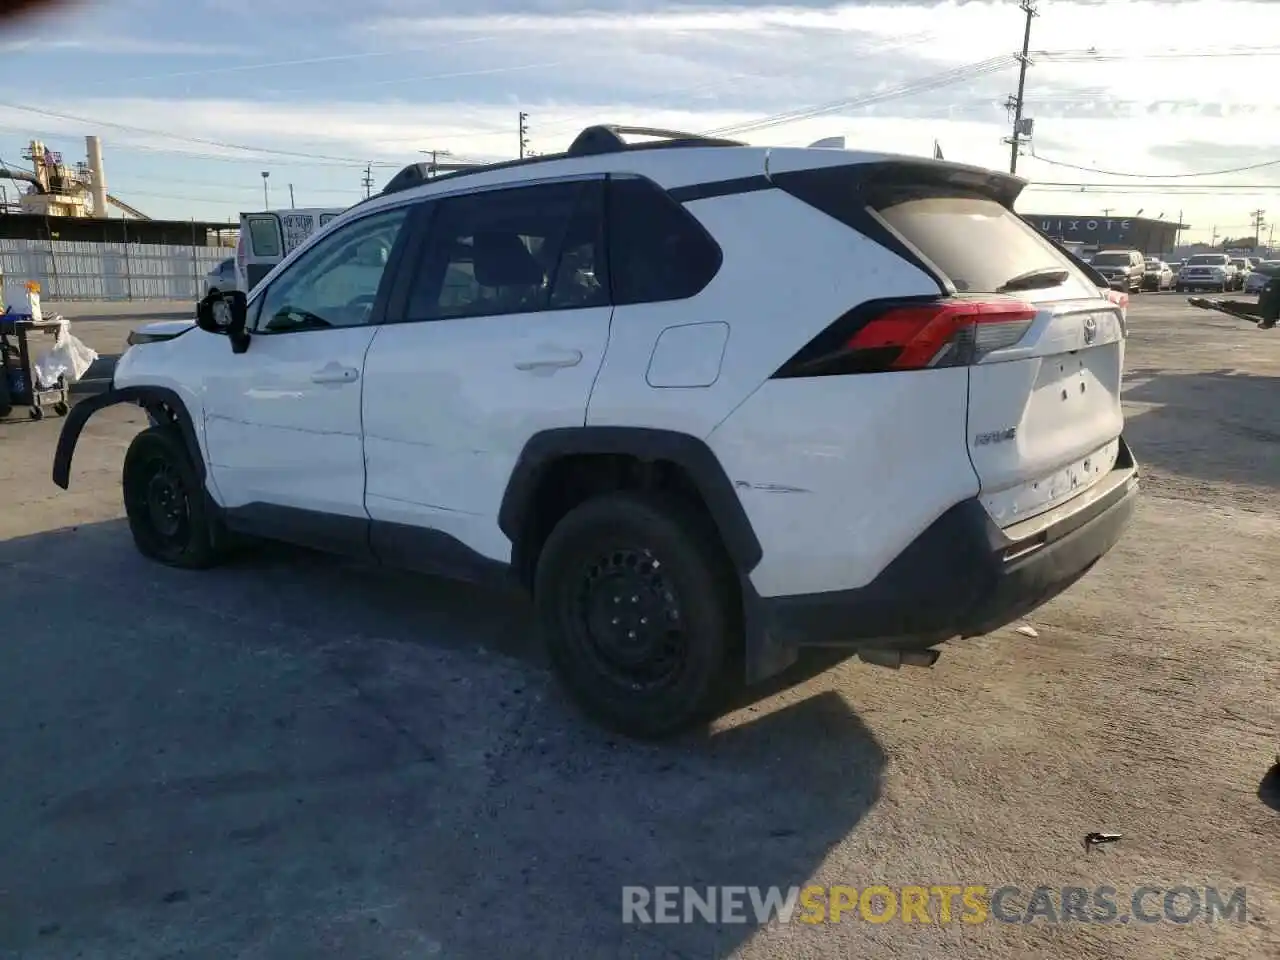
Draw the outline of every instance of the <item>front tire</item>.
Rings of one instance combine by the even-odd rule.
[[[172,425],[150,427],[135,437],[125,456],[122,480],[126,513],[137,550],[148,558],[178,568],[201,569],[213,566],[223,558],[215,545],[215,521],[210,515],[203,487],[180,434]]]
[[[590,500],[570,511],[554,528],[539,557],[534,584],[535,603],[550,659],[565,688],[585,713],[608,728],[640,740],[670,736],[709,718],[725,703],[733,685],[735,653],[740,649],[740,607],[736,577],[713,526],[699,510],[673,496],[621,491]]]

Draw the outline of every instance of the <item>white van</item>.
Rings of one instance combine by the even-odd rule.
[[[346,208],[308,208],[241,213],[236,259],[236,271],[239,288],[247,293],[278,263],[310,235],[344,212]]]

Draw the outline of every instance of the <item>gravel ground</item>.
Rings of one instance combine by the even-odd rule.
[[[120,517],[120,457],[142,417],[119,407],[94,418],[80,446],[70,493],[48,481],[58,421],[0,423],[0,627],[5,637],[0,700],[0,955],[27,958],[189,958],[794,957],[1179,958],[1280,956],[1280,787],[1268,770],[1280,744],[1275,612],[1279,607],[1280,335],[1187,308],[1177,296],[1136,298],[1128,358],[1129,435],[1146,477],[1138,518],[1123,543],[1080,584],[1030,618],[1036,637],[1008,630],[949,648],[934,669],[891,671],[849,662],[760,700],[678,743],[642,747],[600,734],[565,705],[545,669],[522,603],[450,584],[365,568],[281,547],[205,575],[172,571],[141,560]],[[1138,886],[1247,887],[1247,922],[872,924],[848,914],[838,925],[622,925],[622,885],[857,885],[1114,886],[1123,913]],[[104,354],[119,348],[130,323],[78,305],[76,331]],[[1086,853],[1081,840],[1090,830],[1122,833],[1121,842]]]

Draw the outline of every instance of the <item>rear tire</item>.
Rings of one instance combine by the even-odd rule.
[[[222,559],[223,552],[216,544],[221,542],[201,483],[179,431],[173,425],[152,426],[135,437],[125,456],[122,482],[127,518],[137,549],[148,558],[170,566],[187,569],[201,569],[213,566]]]
[[[539,557],[534,584],[535,603],[551,663],[574,701],[594,720],[631,738],[655,739],[673,735],[713,716],[725,703],[735,683],[735,654],[740,648],[740,607],[736,577],[712,524],[700,511],[673,496],[636,492],[618,492],[587,501],[570,511],[553,529]]]

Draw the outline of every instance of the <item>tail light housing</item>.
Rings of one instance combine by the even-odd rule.
[[[775,378],[807,377],[879,372],[904,371],[969,365],[979,361],[990,352],[1017,344],[1027,332],[1038,312],[1033,305],[1013,299],[984,300],[953,298],[939,300],[883,302],[863,305],[846,314],[791,359],[775,374]]]

